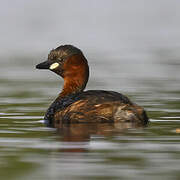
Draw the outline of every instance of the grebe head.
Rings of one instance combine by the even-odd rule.
[[[52,71],[61,76],[64,80],[64,86],[62,91],[60,95],[62,96],[83,91],[87,83],[89,75],[89,69],[87,61],[83,54],[81,50],[71,45],[62,45],[50,51],[49,55],[47,60],[41,63],[36,66],[37,69],[48,69]]]

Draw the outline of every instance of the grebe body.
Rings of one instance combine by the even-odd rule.
[[[45,122],[48,126],[53,127],[57,127],[63,123],[109,123],[128,122],[132,122],[144,125],[148,124],[148,118],[144,109],[136,104],[130,101],[128,97],[117,92],[112,91],[94,90],[84,91],[89,77],[89,70],[88,63],[81,50],[71,45],[64,45],[52,50],[48,56],[48,60],[37,65],[36,68],[39,69],[49,69],[59,75],[64,79],[64,87],[59,95],[51,105],[48,109],[45,115]]]

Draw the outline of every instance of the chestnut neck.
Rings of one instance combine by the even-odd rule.
[[[89,77],[89,69],[88,64],[86,58],[82,55],[73,55],[64,65],[64,76],[63,74],[64,82],[63,88],[59,96],[61,98],[70,95],[82,92],[85,88]]]

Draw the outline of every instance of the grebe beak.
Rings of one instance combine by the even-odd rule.
[[[36,66],[37,69],[48,69],[52,70],[57,68],[60,64],[56,62],[53,62],[49,60],[45,61],[37,65]]]
[[[49,69],[49,67],[52,66],[50,65],[54,63],[48,60],[46,61],[45,61],[37,65],[36,66],[37,69]]]
[[[36,66],[37,69],[48,69],[52,70],[57,68],[60,64],[56,62],[53,62],[49,60],[45,61],[37,65]]]

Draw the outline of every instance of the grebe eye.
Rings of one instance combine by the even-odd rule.
[[[63,58],[59,57],[56,59],[61,62],[63,61]]]

